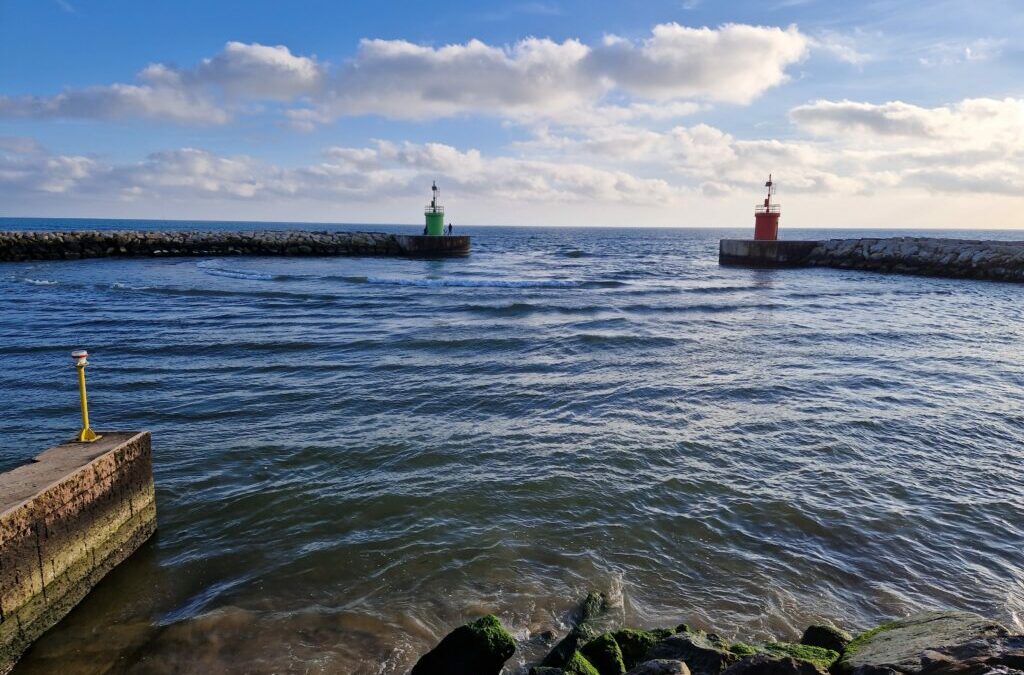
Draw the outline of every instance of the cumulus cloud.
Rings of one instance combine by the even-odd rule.
[[[53,96],[0,96],[0,117],[41,119],[72,118],[111,120],[137,119],[188,124],[224,124],[232,118],[232,102],[240,100],[290,100],[297,96],[315,92],[323,78],[324,68],[313,58],[295,56],[285,47],[229,42],[220,53],[189,69],[180,69],[161,64],[152,64],[138,73],[139,84],[121,84],[71,89]]]
[[[748,103],[786,80],[786,67],[804,58],[808,49],[808,39],[793,26],[786,29],[733,24],[726,24],[717,29],[688,27],[670,23],[655,26],[651,37],[638,44],[616,36],[606,36],[602,44],[593,50],[587,62],[588,69],[596,78],[609,80],[626,92],[658,100],[698,98],[735,103]]]
[[[964,100],[952,105],[927,108],[898,101],[876,104],[862,102],[821,100],[794,108],[790,114],[792,120],[811,133],[822,136],[850,134],[888,142],[892,137],[954,140],[968,144],[984,144],[1013,142],[1020,143],[1024,138],[1024,99],[995,99],[979,98]]]
[[[293,54],[287,47],[228,42],[221,52],[187,69],[154,63],[139,73],[138,82],[70,89],[54,96],[0,97],[0,117],[123,119],[157,120],[194,124],[223,124],[246,103],[269,101],[291,103],[285,115],[295,127],[306,129],[346,116],[377,115],[389,118],[419,120],[474,114],[519,120],[580,118],[581,111],[605,111],[620,119],[627,115],[670,117],[697,101],[748,103],[787,79],[786,69],[806,56],[809,41],[798,29],[729,24],[716,28],[692,28],[671,23],[654,26],[650,37],[639,42],[611,35],[594,46],[572,39],[560,42],[530,37],[508,46],[489,45],[477,40],[437,47],[419,45],[403,40],[362,39],[353,58],[334,67],[307,56]]]
[[[485,156],[477,150],[460,150],[449,145],[378,142],[375,147],[329,149],[320,163],[288,169],[246,156],[223,157],[202,149],[187,148],[151,154],[139,163],[109,164],[90,157],[54,154],[26,139],[8,139],[0,143],[0,194],[27,193],[55,193],[126,200],[193,200],[200,199],[258,201],[301,200],[372,200],[414,193],[436,177],[464,197],[478,197],[490,200],[523,200],[531,202],[597,202],[648,205],[669,203],[679,192],[663,180],[637,177],[627,172],[597,168],[583,164]]]

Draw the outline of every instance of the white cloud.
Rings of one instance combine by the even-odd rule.
[[[860,49],[857,39],[851,35],[843,34],[833,31],[825,31],[809,39],[813,50],[827,54],[840,61],[856,66],[861,66],[875,59],[873,55]]]
[[[927,108],[898,101],[876,104],[844,100],[839,102],[822,100],[795,108],[790,112],[791,119],[801,127],[817,135],[852,135],[889,144],[893,138],[939,139],[971,146],[1024,142],[1024,99],[980,99],[967,99],[951,105]]]
[[[717,29],[688,27],[670,23],[655,26],[651,37],[638,44],[616,36],[607,36],[602,44],[593,50],[587,65],[595,77],[608,79],[623,91],[658,100],[695,98],[748,104],[767,90],[784,82],[786,68],[805,57],[809,41],[792,25],[788,29],[732,24],[726,24]]]
[[[232,118],[232,101],[240,99],[286,100],[317,91],[323,75],[323,67],[314,59],[292,55],[287,48],[229,42],[220,53],[190,69],[179,69],[161,64],[150,65],[139,73],[140,84],[122,84],[70,89],[54,96],[0,97],[0,117],[41,119],[72,118],[111,120],[137,119],[188,124],[224,124]]]
[[[999,57],[1007,41],[1003,39],[989,38],[981,38],[965,42],[943,42],[931,45],[925,49],[925,54],[918,59],[920,64],[929,67],[947,66],[965,63],[972,63],[985,62]]]
[[[663,180],[643,178],[625,172],[597,168],[583,164],[485,156],[476,150],[462,151],[444,144],[397,144],[382,142],[371,148],[330,148],[322,162],[297,168],[284,168],[246,156],[223,157],[200,149],[188,148],[151,154],[141,162],[111,165],[89,157],[52,154],[26,139],[8,139],[0,144],[0,194],[21,192],[52,193],[126,200],[237,200],[261,202],[291,200],[372,200],[417,192],[436,177],[462,197],[502,201],[551,202],[596,202],[648,205],[669,203],[679,192]]]
[[[786,80],[786,68],[805,57],[809,40],[794,27],[780,28],[727,24],[717,28],[691,28],[672,23],[655,26],[650,37],[638,42],[610,35],[593,47],[577,40],[523,39],[510,46],[491,46],[478,40],[438,47],[423,46],[402,40],[362,40],[353,59],[333,68],[313,57],[294,55],[287,47],[228,42],[220,53],[188,69],[153,63],[138,74],[139,83],[74,88],[53,96],[0,97],[0,117],[113,119],[139,119],[192,124],[224,124],[248,104],[269,101],[299,104],[285,113],[293,125],[304,130],[346,116],[377,115],[392,119],[422,120],[463,115],[483,115],[520,121],[580,119],[589,115],[609,113],[619,122],[628,117],[664,119],[686,114],[699,101],[749,102]]]

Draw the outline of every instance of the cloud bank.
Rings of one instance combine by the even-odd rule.
[[[188,69],[153,63],[138,74],[138,82],[70,89],[54,96],[0,97],[0,117],[163,121],[184,124],[224,124],[245,109],[246,104],[273,102],[286,105],[286,117],[297,127],[307,128],[343,117],[376,115],[391,119],[433,119],[466,114],[488,115],[503,118],[561,118],[598,105],[610,95],[659,102],[688,100],[746,104],[787,79],[786,69],[806,56],[810,42],[798,29],[729,24],[716,28],[691,28],[672,23],[654,26],[651,36],[638,42],[609,34],[597,45],[587,45],[577,40],[523,39],[510,46],[492,46],[477,40],[439,47],[422,46],[403,40],[362,40],[353,59],[334,67],[313,57],[294,55],[287,47],[229,42],[221,52]]]

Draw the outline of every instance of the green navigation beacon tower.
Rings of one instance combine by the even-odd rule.
[[[438,203],[439,191],[435,180],[432,186],[432,197],[431,202],[425,207],[426,231],[427,235],[432,236],[443,236],[445,228],[444,223],[444,207]]]

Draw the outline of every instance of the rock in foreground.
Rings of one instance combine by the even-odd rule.
[[[421,658],[411,671],[411,675],[498,675],[506,661],[511,657],[515,650],[515,643],[512,637],[503,627],[498,619],[491,614],[471,623],[461,626],[445,637],[436,647]]]
[[[1014,645],[1002,639],[1008,637],[1008,630],[1003,626],[975,614],[964,612],[928,612],[883,625],[861,635],[848,645],[838,667],[839,672],[849,675],[888,675],[947,674],[978,675],[1008,671],[988,670],[988,666],[1004,666],[1024,669],[1024,655],[1018,651],[1019,661],[1012,653]],[[959,653],[976,655],[987,651],[992,652],[983,669],[976,669],[963,664],[954,656]]]

